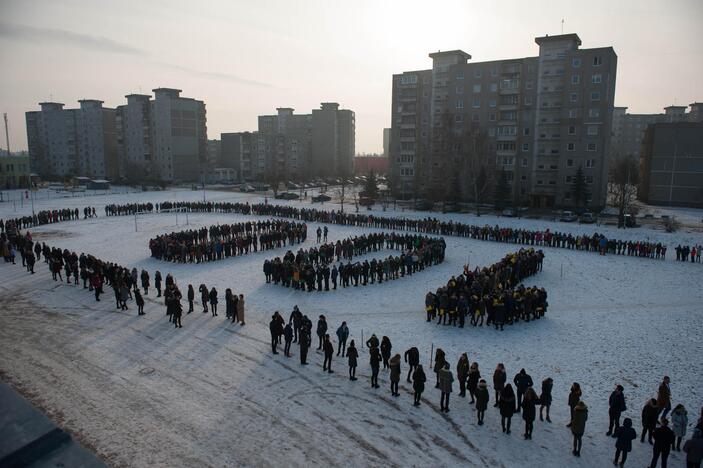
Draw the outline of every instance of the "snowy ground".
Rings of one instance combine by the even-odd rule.
[[[420,466],[609,466],[615,442],[607,436],[607,398],[615,383],[624,385],[629,408],[625,415],[633,418],[638,430],[641,406],[655,391],[663,374],[671,375],[674,403],[685,403],[693,426],[703,401],[700,386],[703,364],[700,352],[703,266],[546,248],[545,270],[526,282],[547,288],[550,306],[547,319],[509,327],[502,333],[484,328],[457,329],[425,323],[422,307],[424,294],[460,272],[464,263],[487,265],[518,246],[447,237],[447,262],[421,273],[388,283],[323,293],[303,293],[265,284],[261,268],[264,259],[286,252],[282,249],[200,265],[177,265],[150,259],[146,241],[153,235],[184,228],[184,214],[151,214],[135,218],[119,217],[62,223],[33,229],[36,238],[53,245],[90,253],[128,266],[173,273],[182,289],[189,283],[216,286],[222,296],[227,287],[246,296],[247,325],[242,328],[198,312],[183,317],[184,328],[176,331],[167,324],[163,304],[148,296],[145,317],[137,317],[134,309],[117,313],[110,293],[99,304],[83,289],[52,282],[45,265],[40,263],[34,276],[26,275],[22,267],[0,264],[0,374],[112,464],[136,466],[249,466],[330,464]],[[390,336],[396,353],[418,345],[427,371],[431,346],[444,348],[453,366],[462,351],[479,364],[488,383],[497,362],[505,362],[510,378],[524,366],[537,384],[549,375],[555,380],[552,424],[536,422],[533,441],[523,441],[519,414],[513,420],[513,435],[502,434],[498,412],[490,407],[483,427],[476,426],[474,409],[453,393],[449,415],[438,412],[439,393],[429,384],[422,407],[413,408],[410,386],[401,381],[401,398],[390,397],[387,372],[381,375],[381,390],[368,388],[368,353],[361,352],[358,382],[346,380],[346,360],[334,360],[335,375],[322,374],[322,356],[311,351],[311,366],[300,367],[295,346],[293,359],[270,355],[268,320],[275,309],[287,316],[295,303],[313,320],[324,312],[333,331],[345,319],[357,344],[372,333]],[[609,236],[667,242],[671,256],[676,243],[703,243],[703,236],[695,231],[671,234],[645,229],[618,231],[614,228],[461,215],[440,215],[471,223],[494,223],[577,232],[605,231]],[[202,192],[183,191],[36,201],[35,209],[92,205],[100,209],[106,203],[202,199]],[[571,457],[566,399],[572,381],[581,383],[590,412],[581,460]],[[244,216],[190,214],[187,221],[192,227],[245,220]],[[643,467],[651,455],[650,447],[636,443],[627,465]],[[257,195],[207,191],[207,200],[261,200]],[[369,230],[330,225],[330,241]],[[11,217],[29,208],[1,203],[0,218]],[[672,463],[683,464],[683,455],[674,453]],[[303,246],[314,245],[314,234]],[[404,216],[426,216],[405,211]]]

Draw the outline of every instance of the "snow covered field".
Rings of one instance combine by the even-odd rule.
[[[619,231],[615,228],[454,214],[432,215],[477,224],[517,225],[578,233],[601,230],[615,238],[662,241],[669,245],[669,262],[546,248],[545,270],[525,282],[547,288],[550,306],[545,320],[508,326],[503,333],[485,327],[462,329],[425,323],[423,307],[424,295],[461,271],[467,261],[473,266],[490,264],[520,246],[447,237],[447,261],[424,272],[388,283],[321,293],[303,293],[264,283],[262,261],[286,253],[281,249],[199,265],[172,264],[150,258],[146,242],[155,235],[185,228],[185,214],[158,214],[138,216],[136,233],[134,217],[103,217],[105,203],[202,199],[203,192],[175,191],[36,201],[35,210],[68,206],[96,206],[100,218],[55,224],[32,229],[35,239],[137,268],[172,273],[183,291],[188,283],[216,286],[222,298],[227,287],[246,298],[247,326],[233,325],[220,318],[197,312],[183,317],[183,329],[170,328],[163,305],[151,294],[147,297],[146,316],[138,317],[134,306],[125,312],[115,311],[111,290],[99,304],[84,289],[52,282],[44,262],[37,263],[37,275],[28,276],[22,267],[0,263],[0,374],[111,464],[137,466],[308,466],[318,463],[359,466],[609,466],[614,453],[614,440],[606,437],[608,396],[616,383],[624,385],[628,406],[625,416],[632,417],[638,432],[641,406],[654,395],[663,374],[671,376],[674,405],[682,402],[689,410],[689,436],[703,403],[701,338],[703,334],[703,265],[670,261],[676,244],[703,243],[703,236],[696,232],[673,233],[640,229]],[[357,344],[372,333],[390,336],[395,354],[417,345],[430,382],[435,378],[428,369],[431,346],[444,348],[453,370],[462,351],[478,364],[492,391],[491,375],[498,361],[506,364],[510,380],[524,366],[538,387],[546,376],[554,378],[552,424],[536,422],[533,441],[523,441],[520,415],[513,417],[513,435],[501,433],[499,412],[489,407],[484,427],[477,426],[474,408],[453,391],[449,415],[439,412],[439,392],[429,384],[421,408],[412,407],[411,387],[402,380],[399,399],[390,396],[387,373],[381,373],[381,390],[369,389],[368,352],[361,351],[358,382],[346,379],[346,359],[334,359],[332,376],[322,372],[322,355],[311,350],[308,367],[300,366],[295,344],[292,359],[270,354],[268,323],[274,310],[280,310],[286,319],[295,304],[315,322],[318,314],[326,314],[332,333],[345,319]],[[566,399],[573,381],[579,382],[590,411],[581,459],[572,458]],[[230,215],[188,214],[189,227],[262,218]],[[636,442],[627,466],[645,466],[651,455],[650,445]],[[207,200],[262,200],[257,195],[209,191]],[[331,241],[370,230],[329,225]],[[5,203],[0,205],[0,219],[29,210]],[[669,458],[674,466],[682,465],[684,457],[676,452]],[[404,212],[403,216],[424,217],[425,213]],[[314,233],[302,247],[315,245]]]

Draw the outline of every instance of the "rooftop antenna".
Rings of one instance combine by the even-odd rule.
[[[564,20],[562,17],[561,24],[561,34],[565,33],[564,32]]]
[[[3,113],[5,128],[6,139],[6,143],[7,153],[9,157],[11,155],[10,150],[9,138],[8,125],[8,120],[7,113]]]

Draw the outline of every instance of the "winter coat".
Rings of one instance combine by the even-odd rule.
[[[659,409],[658,405],[653,405],[649,401],[644,407],[642,411],[642,426],[646,428],[652,428],[656,427],[658,421]]]
[[[470,392],[475,392],[479,383],[481,376],[479,371],[475,367],[469,371],[468,377],[467,386]]]
[[[419,351],[414,347],[407,350],[404,354],[404,360],[411,366],[417,366],[419,363]]]
[[[616,448],[623,451],[627,453],[632,450],[632,442],[637,436],[635,429],[632,428],[632,421],[628,418],[624,421],[623,425],[616,429],[615,433],[616,439]]]
[[[445,356],[444,352],[438,349],[435,358],[434,368],[433,369],[435,373],[444,368],[445,360]]]
[[[466,381],[467,377],[468,377],[470,365],[468,359],[463,354],[457,364],[457,379],[460,381]]]
[[[503,397],[501,394],[501,399],[499,405],[501,417],[512,417],[515,411],[515,396]]]
[[[540,401],[541,405],[547,406],[551,405],[552,401],[552,394],[553,382],[546,380],[542,382],[542,391],[540,397]]]
[[[514,383],[518,392],[524,393],[528,387],[533,385],[533,381],[530,375],[526,373],[518,373],[514,378]]]
[[[703,434],[699,429],[693,432],[693,437],[684,443],[683,451],[687,454],[686,461],[693,463],[700,463],[703,459]]]
[[[373,368],[378,369],[380,363],[382,359],[378,348],[373,346],[370,350],[370,366]]]
[[[423,369],[418,367],[414,372],[412,376],[413,384],[413,390],[417,393],[422,393],[425,387],[424,383],[426,382],[426,377]]]
[[[487,408],[489,400],[489,394],[486,383],[479,383],[477,388],[475,397],[476,401],[476,409],[479,411],[485,411]]]
[[[348,360],[348,363],[349,367],[357,367],[358,352],[356,348],[357,347],[349,347],[346,352]]]
[[[241,322],[244,322],[245,315],[244,300],[245,299],[241,298],[237,301],[236,309],[237,307],[237,320]]]
[[[611,413],[618,414],[623,412],[627,409],[626,406],[624,394],[621,392],[613,391],[609,398],[609,409]]]
[[[399,354],[390,359],[389,363],[390,369],[390,382],[399,382],[400,378],[401,370],[401,360]]]
[[[671,394],[669,386],[666,383],[662,382],[659,387],[658,391],[658,395],[657,402],[660,408],[670,407],[671,403]]]
[[[347,339],[349,334],[349,330],[347,326],[345,325],[340,325],[336,332],[339,342],[345,342]]]
[[[380,346],[381,354],[384,358],[385,359],[389,359],[391,354],[392,346],[390,340],[383,340]]]
[[[323,342],[323,351],[325,355],[325,356],[330,357],[333,355],[334,351],[334,347],[331,341],[327,340]]]
[[[688,421],[687,413],[685,409],[681,408],[682,409],[675,410],[670,413],[671,424],[671,428],[676,436],[677,437],[684,437],[686,433]]]
[[[320,319],[317,323],[317,330],[316,332],[319,337],[324,337],[327,331],[328,325],[327,327],[327,322],[324,320]]]
[[[496,369],[493,375],[493,386],[496,391],[502,391],[504,387],[507,380],[507,376],[506,372]]]
[[[675,438],[674,432],[667,426],[660,426],[653,431],[652,435],[654,439],[654,445],[655,449],[659,448],[668,451],[674,442]]]
[[[577,405],[580,400],[581,394],[582,394],[580,389],[576,390],[571,390],[569,394],[568,401],[568,406],[572,408],[573,408]]]
[[[211,304],[218,304],[217,290],[214,288],[209,292],[209,299]]]
[[[585,432],[585,428],[586,422],[588,418],[588,410],[586,405],[581,402],[574,407],[574,414],[573,418],[571,422],[571,430],[574,435],[583,435]]]
[[[446,393],[452,393],[452,384],[454,380],[451,370],[443,368],[439,370],[438,374],[439,380],[439,388],[441,392]]]
[[[289,322],[285,327],[283,331],[284,338],[285,342],[291,342],[293,338],[293,330]]]
[[[537,401],[534,399],[523,399],[522,404],[522,415],[523,419],[527,422],[534,422],[536,415],[536,405]]]

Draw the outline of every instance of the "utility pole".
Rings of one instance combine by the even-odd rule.
[[[6,139],[6,145],[8,156],[12,155],[11,154],[10,150],[9,137],[8,124],[8,120],[7,113],[3,113],[5,129]]]

